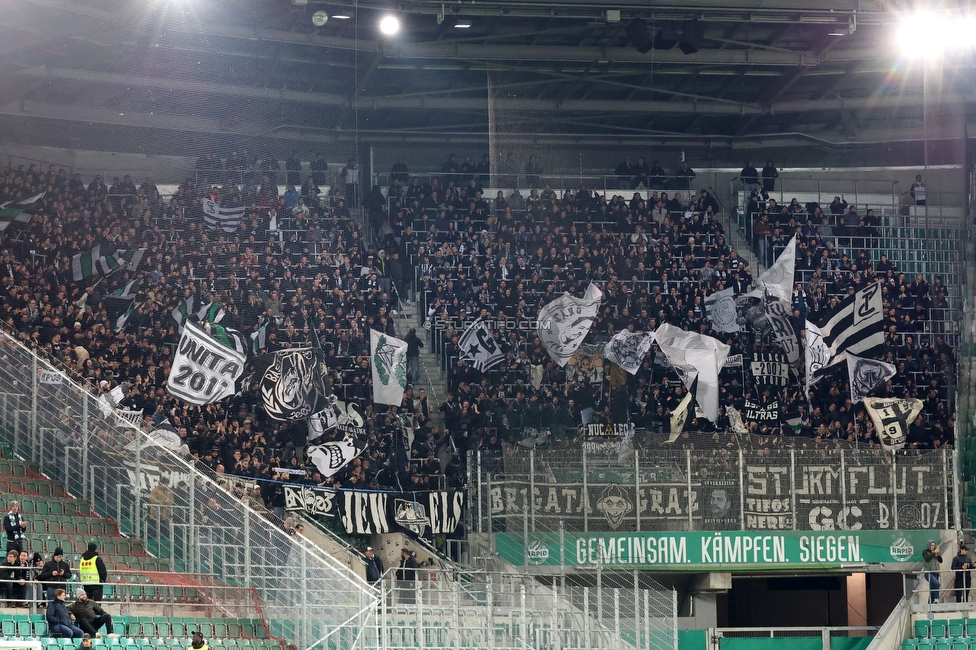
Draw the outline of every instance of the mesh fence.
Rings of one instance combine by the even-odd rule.
[[[377,600],[376,593],[346,568],[302,538],[290,538],[281,528],[167,449],[148,444],[148,437],[133,425],[101,409],[97,400],[6,334],[0,332],[0,376],[1,434],[17,455],[37,462],[46,474],[63,482],[71,494],[86,499],[97,514],[117,520],[121,534],[142,538],[155,561],[142,557],[107,557],[113,566],[145,571],[176,571],[203,575],[222,584],[252,587],[258,594],[259,607],[273,634],[304,648],[336,626],[363,618]]]
[[[892,455],[875,448],[819,450],[788,449],[770,450],[637,450],[624,456],[595,453],[584,446],[555,449],[511,450],[500,459],[479,457],[472,473],[472,511],[481,532],[678,531],[789,530],[937,530],[951,527],[952,456],[949,450],[907,451]]]

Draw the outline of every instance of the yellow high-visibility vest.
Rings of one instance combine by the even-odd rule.
[[[89,559],[81,559],[79,566],[79,578],[81,582],[86,584],[99,583],[100,577],[96,565],[97,555]]]

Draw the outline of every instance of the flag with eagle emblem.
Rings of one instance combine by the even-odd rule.
[[[370,330],[370,363],[372,371],[372,378],[374,403],[400,406],[407,383],[406,376],[406,362],[407,342],[374,330]]]

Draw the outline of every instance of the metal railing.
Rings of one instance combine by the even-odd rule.
[[[144,535],[148,548],[159,557],[171,559],[171,569],[197,574],[210,574],[222,584],[255,589],[265,621],[284,638],[304,649],[334,625],[364,619],[366,610],[376,606],[378,594],[347,568],[303,538],[290,537],[269,518],[240,501],[171,450],[149,443],[144,433],[111,413],[102,413],[94,397],[6,333],[0,332],[0,406],[0,438],[11,446],[17,456],[35,461],[49,477],[63,482],[69,494],[88,501],[97,514],[115,519],[123,536]],[[147,504],[168,504],[166,521],[147,521]]]

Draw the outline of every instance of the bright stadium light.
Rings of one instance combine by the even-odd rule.
[[[896,34],[896,47],[909,58],[923,58],[938,57],[950,52],[958,52],[973,49],[976,44],[976,17],[955,15],[938,12],[917,12],[903,17]]]
[[[397,17],[390,15],[384,15],[379,22],[379,29],[381,33],[387,36],[392,36],[398,33],[400,29],[400,22]]]

